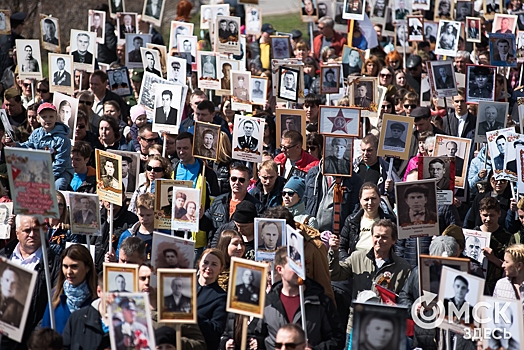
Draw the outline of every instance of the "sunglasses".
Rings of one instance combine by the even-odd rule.
[[[281,149],[282,151],[286,151],[291,149],[298,145],[299,144],[294,144],[296,145],[288,146],[281,145]]]
[[[381,108],[384,109],[388,109],[393,106],[390,104],[382,104]]]
[[[88,106],[90,106],[94,103],[90,101],[80,100],[79,101],[80,104],[84,104]]]
[[[159,173],[157,172],[163,172],[165,171],[164,167],[152,167],[148,165],[147,167],[146,165],[146,170],[151,172],[151,171]]]
[[[409,109],[409,108],[414,109],[418,106],[415,104],[404,104],[404,108]]]
[[[27,88],[31,86],[31,84],[27,83],[23,83],[22,85]]]
[[[282,191],[282,196],[284,197],[286,196],[293,197],[295,193],[294,191]]]
[[[85,129],[86,127],[86,125],[82,124],[80,124],[76,126],[76,128],[81,129]]]
[[[318,148],[318,146],[316,146],[310,145],[312,146],[307,146],[307,149],[313,151],[317,150]]]
[[[380,74],[380,77],[385,78],[392,77],[392,75],[390,74]]]
[[[230,179],[232,182],[237,182],[238,180],[241,184],[245,183],[246,179],[241,177],[231,176]]]
[[[149,139],[141,137],[140,138],[148,143],[151,143],[157,141],[157,138],[153,138]]]
[[[294,350],[297,347],[303,344],[304,343],[282,343],[276,342],[275,345],[275,349],[281,349],[284,345],[286,349]]]
[[[145,281],[151,277],[141,276],[139,276],[139,280],[141,281]]]
[[[41,89],[37,89],[35,90],[39,93],[48,93],[49,91],[50,90]]]

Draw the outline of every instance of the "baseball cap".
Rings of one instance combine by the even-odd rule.
[[[40,112],[46,109],[50,109],[56,112],[57,111],[56,107],[52,104],[48,102],[44,102],[46,103],[42,103],[38,108],[37,113],[38,114],[42,113]]]
[[[4,98],[5,100],[9,100],[18,96],[20,96],[20,93],[18,89],[14,88],[10,88],[6,90],[5,90],[4,94]]]
[[[271,24],[265,23],[264,25],[263,23],[261,30],[262,32],[266,32],[271,35],[272,34],[275,32],[273,26]]]

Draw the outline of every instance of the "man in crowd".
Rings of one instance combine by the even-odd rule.
[[[293,167],[303,171],[307,171],[318,164],[319,160],[302,149],[303,137],[301,133],[295,130],[285,131],[282,137],[281,146],[282,152],[273,159],[280,166],[280,174],[286,177]]]
[[[282,197],[281,193],[286,181],[284,177],[278,175],[278,165],[272,159],[261,162],[258,168],[258,180],[253,189],[251,189],[250,194],[261,202],[265,208],[281,205],[282,201]]]
[[[347,41],[345,35],[339,33],[334,30],[334,25],[335,23],[332,17],[326,16],[319,19],[318,23],[318,27],[320,34],[315,37],[313,43],[313,50],[315,58],[319,61],[322,50],[326,45],[335,49],[335,54],[340,56],[343,48]]]
[[[459,86],[458,91],[458,95],[453,96],[452,98],[454,110],[451,111],[449,117],[443,118],[443,131],[452,136],[464,138],[471,138],[473,139],[476,127],[477,117],[468,111],[465,98],[465,89]]]
[[[9,122],[15,131],[16,137],[20,137],[20,142],[26,142],[31,132],[30,131],[27,116],[27,112],[23,105],[21,97],[18,89],[10,88],[5,91],[4,96],[4,102],[5,110],[7,114]]]
[[[107,101],[116,101],[119,105],[121,110],[121,114],[123,118],[127,118],[129,115],[129,111],[130,107],[124,102],[120,96],[107,89],[108,81],[108,77],[106,73],[100,70],[98,70],[91,74],[89,81],[90,90],[94,94],[95,100],[92,109],[97,115],[102,116],[104,112],[103,104]]]

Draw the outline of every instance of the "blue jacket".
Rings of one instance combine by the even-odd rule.
[[[71,313],[67,305],[67,297],[64,293],[60,297],[60,302],[58,306],[54,310],[55,325],[55,329],[59,334],[63,333],[65,326],[71,314]],[[47,305],[44,314],[41,325],[44,328],[50,328],[51,326],[49,308]],[[92,300],[91,297],[88,297],[81,306],[82,307],[89,306]]]
[[[258,180],[254,188],[251,189],[250,194],[257,199],[263,204],[265,208],[268,208],[282,205],[282,197],[281,193],[287,180],[284,177],[278,176],[274,187],[272,191],[265,196],[262,183]]]
[[[54,150],[53,159],[53,173],[56,179],[67,172],[71,175],[75,174],[71,159],[71,141],[69,137],[70,130],[68,126],[60,122],[56,122],[54,129],[49,133],[45,131],[43,127],[34,130],[27,141],[19,145],[19,147],[41,150],[45,150],[46,148]]]

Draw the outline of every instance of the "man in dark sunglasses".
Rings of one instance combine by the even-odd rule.
[[[422,63],[422,59],[419,55],[411,54],[407,60],[406,65],[409,74],[407,74],[408,84],[414,89],[416,93],[420,95],[420,89],[422,70],[423,72]]]
[[[306,344],[305,333],[299,325],[291,323],[281,327],[278,331],[276,336],[275,345],[275,349],[281,349],[285,347],[285,349],[294,350],[303,350],[306,348]]]
[[[291,130],[285,132],[282,138],[281,147],[282,152],[273,159],[280,167],[280,174],[287,177],[293,166],[302,171],[307,171],[318,164],[319,160],[302,149],[303,137],[301,133],[295,130]]]

